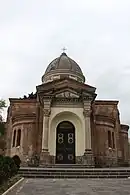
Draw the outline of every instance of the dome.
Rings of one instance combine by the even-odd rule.
[[[60,56],[60,57],[57,58],[52,61],[48,66],[46,70],[44,76],[43,74],[42,81],[43,83],[55,80],[56,79],[60,79],[64,77],[64,78],[68,77],[76,80],[80,82],[85,82],[85,78],[83,74],[81,69],[77,63],[69,57],[68,57],[66,53],[63,52]]]

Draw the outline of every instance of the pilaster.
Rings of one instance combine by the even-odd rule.
[[[48,143],[49,135],[49,119],[51,112],[51,99],[49,98],[44,98],[42,99],[43,113],[43,125],[42,140],[42,149],[40,159],[41,163],[39,164],[43,165],[48,164],[50,160],[49,159]]]
[[[93,167],[94,165],[94,159],[92,150],[92,146],[91,139],[92,141],[91,134],[91,124],[90,119],[92,110],[91,109],[91,99],[86,99],[88,100],[83,100],[84,110],[83,112],[85,121],[85,150],[83,158],[83,162],[84,164],[90,166],[88,167]]]

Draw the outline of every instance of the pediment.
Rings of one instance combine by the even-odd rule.
[[[60,92],[55,94],[55,97],[60,98],[79,98],[80,96],[78,93],[67,90]]]
[[[82,83],[80,83],[71,79],[63,79],[65,80],[60,80],[53,82],[47,83],[37,86],[37,93],[41,96],[50,96],[58,98],[78,98],[82,96],[83,97],[95,97],[95,90],[96,88],[90,86]]]

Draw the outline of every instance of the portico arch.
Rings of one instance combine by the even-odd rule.
[[[82,156],[84,154],[85,146],[84,140],[85,136],[84,128],[84,124],[79,116],[72,112],[68,111],[64,111],[55,115],[50,119],[49,130],[49,152],[51,156],[56,156],[56,135],[58,124],[59,124],[64,121],[67,121],[73,124],[75,128],[75,156]]]

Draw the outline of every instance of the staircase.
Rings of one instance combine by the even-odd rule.
[[[129,167],[125,168],[88,168],[84,165],[57,165],[49,166],[49,165],[46,167],[41,167],[43,168],[37,167],[24,167],[20,168],[19,173],[22,177],[29,178],[60,178],[58,179],[63,178],[126,178],[130,177],[130,169]]]

